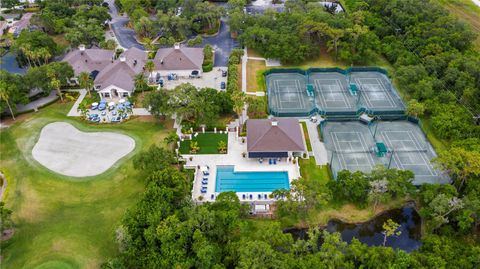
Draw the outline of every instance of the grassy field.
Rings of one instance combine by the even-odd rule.
[[[247,91],[250,92],[265,91],[264,79],[263,78],[263,73],[267,68],[265,64],[265,61],[261,60],[248,60],[247,65]]]
[[[172,122],[158,123],[139,118],[117,125],[89,125],[79,120],[65,116],[72,104],[61,104],[57,103],[38,112],[20,116],[15,124],[0,132],[0,168],[6,175],[8,182],[6,197],[7,207],[13,209],[16,228],[14,238],[2,243],[2,268],[99,268],[100,264],[117,253],[117,246],[115,242],[115,230],[119,225],[124,212],[135,203],[144,185],[138,172],[133,169],[131,157],[137,153],[153,144],[164,144],[163,139],[169,131],[166,126],[172,127]],[[59,175],[43,167],[32,158],[31,151],[39,136],[41,130],[46,124],[59,121],[68,122],[83,131],[109,131],[121,133],[131,136],[136,142],[136,149],[100,176],[77,179]]]
[[[180,143],[180,147],[179,152],[182,154],[190,154],[190,145],[191,141],[197,141],[200,148],[198,154],[218,154],[218,143],[223,140],[228,146],[228,134],[212,133],[199,133],[197,137],[196,137],[191,140],[185,140]]]
[[[448,10],[451,14],[457,17],[471,26],[472,30],[477,34],[477,38],[475,42],[475,47],[476,45],[477,50],[480,50],[480,7],[476,6],[471,0],[438,0],[438,3]]]
[[[302,177],[307,179],[318,180],[318,184],[324,185],[328,184],[326,183],[331,180],[331,174],[328,166],[318,166],[315,161],[316,160],[312,157],[308,159],[299,159],[299,163]]]
[[[301,124],[304,135],[305,140],[307,149],[308,152],[312,151],[312,148],[310,140],[308,133],[308,131],[307,127],[306,122],[300,122],[300,124]]]

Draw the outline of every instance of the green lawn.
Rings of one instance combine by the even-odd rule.
[[[312,148],[310,140],[308,133],[308,131],[307,127],[306,122],[300,122],[301,125],[303,130],[305,140],[307,148],[307,151],[312,151]]]
[[[8,241],[2,243],[2,268],[99,268],[100,264],[117,253],[117,246],[115,242],[115,232],[126,210],[134,204],[143,190],[142,176],[133,169],[131,157],[137,153],[153,144],[164,144],[163,139],[169,131],[164,125],[171,126],[171,122],[165,123],[145,122],[145,119],[133,119],[125,123],[114,125],[89,125],[78,119],[69,118],[65,116],[73,103],[65,104],[56,103],[38,112],[20,116],[16,123],[0,132],[0,168],[6,175],[8,182],[6,197],[6,206],[14,211],[13,219],[16,224],[16,231],[14,237]],[[53,173],[42,166],[32,158],[31,151],[43,126],[56,121],[66,121],[83,131],[110,131],[122,133],[131,136],[136,142],[135,150],[101,175],[82,179],[75,179]]]
[[[318,180],[318,183],[323,185],[327,184],[327,182],[331,180],[331,173],[330,173],[328,165],[320,166],[317,165],[315,161],[314,157],[312,157],[308,159],[299,159],[300,171],[302,177],[308,179],[313,179]]]
[[[192,140],[198,142],[198,146],[201,148],[197,154],[219,154],[218,149],[218,143],[223,140],[228,146],[228,134],[212,133],[199,133],[196,137],[191,140],[185,140],[180,143],[180,147],[179,152],[182,154],[190,154],[190,144]]]

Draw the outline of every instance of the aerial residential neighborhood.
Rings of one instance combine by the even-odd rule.
[[[105,269],[154,268],[480,268],[480,2],[476,0],[340,0],[318,1],[282,0],[172,0],[2,0],[0,10],[0,268],[100,268]]]

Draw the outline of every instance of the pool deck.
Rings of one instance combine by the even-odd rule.
[[[192,192],[192,198],[197,202],[214,201],[216,196],[220,193],[215,192],[216,184],[216,165],[234,165],[234,171],[256,172],[259,171],[265,172],[284,171],[288,172],[289,183],[300,177],[300,169],[298,163],[289,162],[284,158],[275,165],[270,165],[266,159],[260,164],[257,158],[243,158],[242,153],[247,153],[247,143],[242,143],[242,138],[237,137],[235,132],[229,132],[228,147],[228,154],[198,154],[194,155],[186,154],[182,155],[186,160],[185,168],[195,169],[195,177]],[[271,192],[251,192],[245,193],[237,191],[237,195],[242,202],[249,202],[257,204],[266,204],[274,202],[271,198],[263,199],[265,193],[268,196]],[[201,193],[203,175],[198,166],[209,166],[209,171],[207,193]],[[258,194],[262,194],[262,199],[258,199]],[[253,199],[248,198],[251,193],[253,195]],[[247,199],[242,199],[244,193]],[[190,161],[190,156],[193,159]],[[200,196],[204,198],[199,199]],[[212,200],[212,194],[214,195]]]

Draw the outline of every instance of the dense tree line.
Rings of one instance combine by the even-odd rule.
[[[80,44],[85,44],[87,45],[94,44],[98,45],[101,41],[104,41],[104,23],[111,18],[106,7],[101,6],[102,1],[94,0],[96,1],[62,0],[50,0],[41,2],[42,11],[32,20],[44,30],[50,34],[65,34],[65,38],[71,45],[76,46]]]
[[[201,205],[192,205],[191,200],[191,174],[172,167],[171,155],[155,146],[142,153],[135,159],[135,165],[145,179],[146,190],[135,206],[126,213],[121,226],[115,231],[121,255],[104,263],[101,268],[386,268],[475,268],[480,266],[480,245],[450,236],[427,235],[420,249],[408,254],[401,250],[395,250],[389,247],[369,247],[355,239],[349,244],[341,240],[339,233],[332,234],[313,228],[309,230],[307,239],[294,240],[291,234],[282,231],[278,222],[272,221],[262,224],[262,229],[255,229],[246,217],[248,209],[240,203],[235,193],[229,192],[220,194],[212,204],[208,202]],[[375,173],[393,173],[402,178],[409,178],[407,174],[403,175],[393,170]],[[308,201],[319,197],[305,196]],[[426,190],[424,196],[432,196]]]
[[[276,58],[285,63],[300,63],[308,59],[318,56],[321,46],[327,47],[335,57],[349,63],[361,64],[371,60],[379,43],[378,37],[364,23],[367,18],[360,12],[350,15],[344,13],[335,15],[328,12],[321,6],[316,3],[292,0],[285,3],[287,11],[280,13],[269,11],[262,15],[249,16],[241,15],[234,11],[232,31],[240,32],[239,39],[242,44],[257,51],[267,58]]]
[[[449,15],[447,11],[432,1],[395,0],[396,1],[370,0],[356,1],[351,8],[357,12],[363,13],[368,19],[364,24],[374,31],[381,41],[378,52],[382,53],[396,68],[395,76],[401,89],[411,97],[425,103],[426,113],[432,116],[432,124],[437,135],[442,138],[457,140],[469,137],[480,137],[480,129],[473,124],[472,114],[476,115],[480,110],[480,53],[474,49],[472,43],[475,39],[475,35],[466,24]],[[462,106],[457,106],[457,99]]]
[[[139,0],[117,0],[116,3],[122,10],[128,14],[135,29],[137,34],[144,38],[152,39],[160,36],[159,43],[166,44],[172,45],[175,41],[182,41],[193,34],[200,34],[205,33],[212,34],[218,29],[220,16],[224,15],[224,9],[207,1],[195,0],[161,0],[157,1]],[[153,17],[151,14],[157,14]]]
[[[225,92],[220,92],[215,89],[207,88],[198,89],[193,85],[186,83],[178,86],[172,90],[162,90],[152,92],[146,95],[144,102],[144,107],[149,107],[152,114],[157,117],[161,117],[170,116],[174,113],[183,120],[182,125],[188,129],[192,127],[198,128],[201,124],[205,124],[210,127],[214,124],[220,115],[228,115],[233,113],[233,102],[229,95]]]

